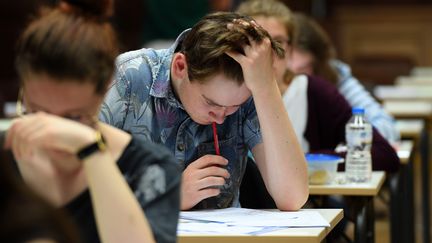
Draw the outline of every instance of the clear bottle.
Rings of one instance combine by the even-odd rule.
[[[345,172],[347,182],[361,183],[370,181],[372,172],[371,145],[372,147],[372,128],[371,124],[367,122],[364,116],[364,108],[353,108],[352,110],[353,116],[346,125],[345,133],[347,145]]]

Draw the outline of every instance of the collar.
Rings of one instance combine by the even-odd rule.
[[[171,66],[172,58],[176,49],[185,38],[190,31],[190,29],[187,29],[180,34],[177,38],[173,45],[169,48],[161,51],[162,56],[160,60],[160,67],[154,72],[152,76],[155,77],[150,88],[150,95],[159,98],[164,98],[168,99],[169,103],[175,107],[184,109],[183,105],[176,99],[171,83]]]

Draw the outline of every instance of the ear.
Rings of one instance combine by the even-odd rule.
[[[172,63],[171,66],[171,72],[172,80],[186,80],[184,79],[188,77],[188,69],[187,65],[186,56],[182,53],[175,53],[173,57]]]

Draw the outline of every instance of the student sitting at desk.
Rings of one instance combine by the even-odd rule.
[[[307,168],[304,156],[298,143],[281,99],[272,67],[274,57],[284,55],[283,49],[269,37],[268,33],[247,17],[232,13],[214,13],[206,16],[191,29],[183,32],[171,48],[162,50],[143,49],[122,54],[117,61],[117,71],[114,82],[105,100],[100,116],[101,120],[132,133],[164,145],[169,148],[183,168],[181,210],[187,210],[193,208],[224,208],[239,205],[239,188],[246,165],[248,149],[253,153],[266,185],[280,210],[297,210],[304,204],[308,196]],[[219,138],[220,156],[214,142],[214,132]],[[216,129],[212,129],[212,123],[217,123]]]
[[[16,67],[22,83],[17,112],[21,117],[15,120],[7,132],[6,147],[12,150],[20,173],[27,185],[54,206],[65,209],[71,216],[77,225],[83,241],[88,242],[176,242],[176,233],[179,211],[180,171],[169,152],[163,147],[144,141],[118,129],[97,121],[97,115],[114,71],[114,63],[117,52],[117,45],[114,32],[108,20],[112,5],[111,1],[101,0],[66,0],[60,2],[58,6],[41,12],[39,17],[33,20],[23,33],[18,43],[17,50]]]
[[[291,12],[283,3],[271,0],[251,0],[240,5],[238,11],[242,14],[249,15],[255,19],[275,40],[280,40],[284,45],[287,54],[285,58],[279,58],[275,60],[275,70],[279,88],[282,95],[285,107],[288,112],[295,131],[304,152],[325,153],[334,154],[337,145],[345,142],[345,125],[351,117],[351,107],[335,87],[326,81],[316,77],[302,75],[294,76],[287,68],[292,60],[290,40],[292,40],[294,33],[293,28],[294,26]],[[399,164],[399,160],[395,151],[387,141],[374,128],[372,150],[373,170],[383,170],[389,172],[397,171]]]
[[[365,109],[365,117],[380,133],[386,139],[391,143],[397,142],[400,138],[399,132],[397,131],[393,117],[386,112],[383,108],[371,95],[356,78],[352,75],[350,67],[346,64],[339,60],[335,59],[334,48],[329,38],[325,32],[313,19],[297,12],[294,16],[294,21],[296,33],[293,39],[293,46],[291,56],[291,61],[289,62],[290,70],[297,74],[317,75],[325,79],[337,87],[340,92],[352,107],[361,107]]]

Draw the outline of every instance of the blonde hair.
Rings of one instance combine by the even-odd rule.
[[[265,17],[273,17],[278,19],[284,26],[290,39],[290,44],[294,38],[295,30],[295,26],[293,20],[293,14],[289,8],[283,3],[277,0],[249,0],[244,2],[238,7],[237,11],[238,13],[252,17],[256,17],[260,16]]]

